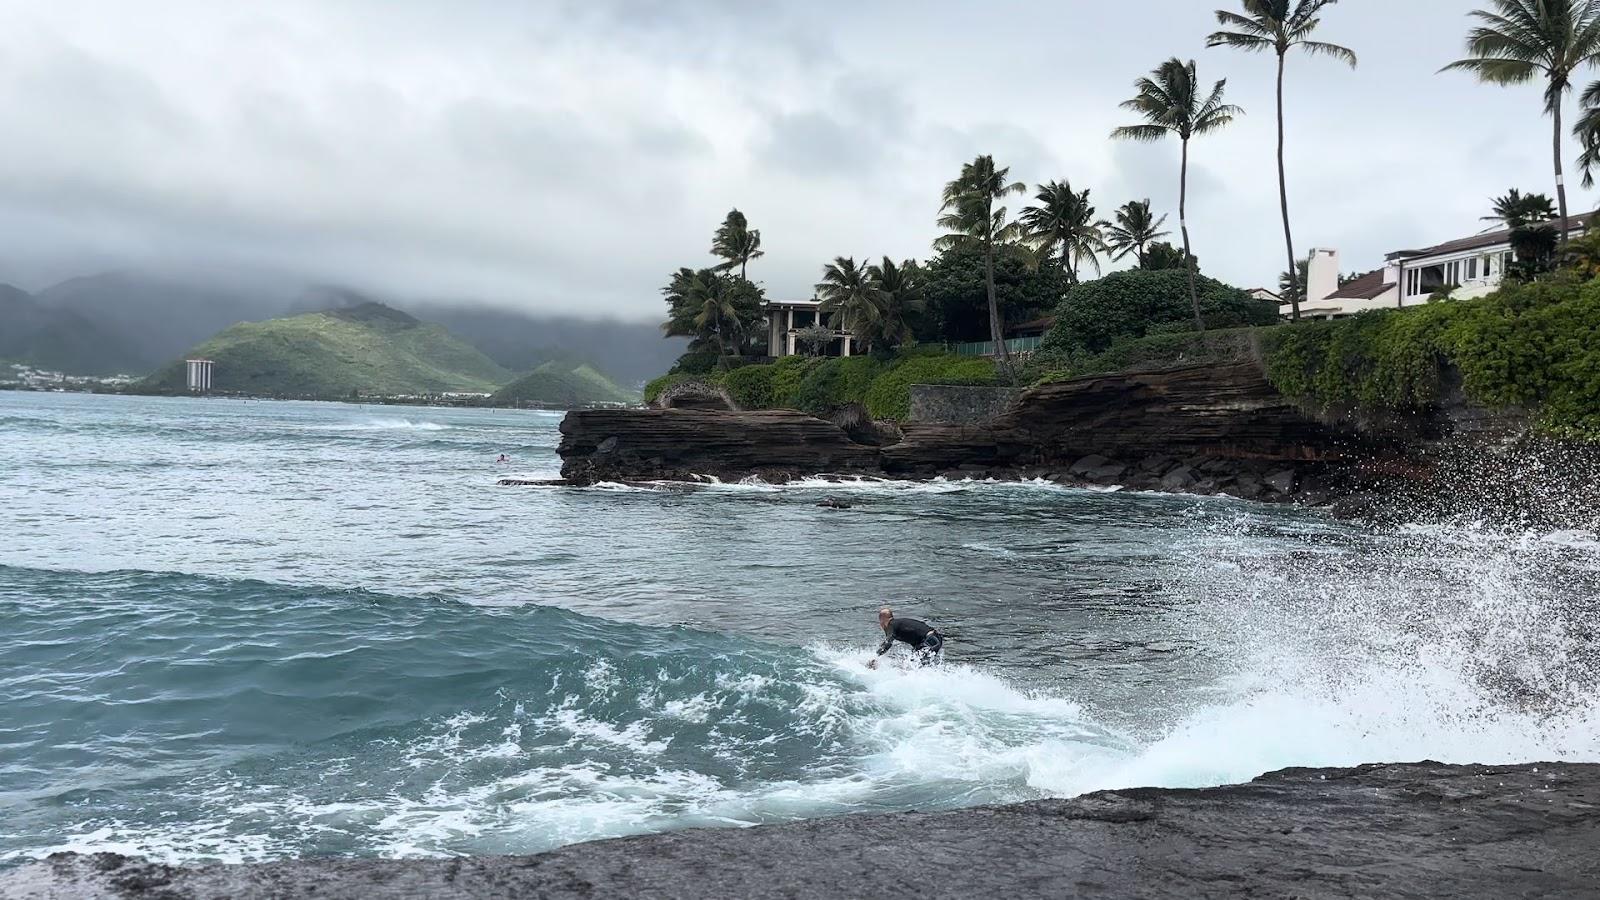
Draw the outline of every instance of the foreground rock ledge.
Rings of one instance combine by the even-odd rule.
[[[244,866],[172,867],[110,855],[59,855],[0,875],[0,895],[9,898],[314,898],[661,897],[707,898],[891,896],[943,897],[1018,896],[1182,898],[1221,896],[1300,897],[1594,898],[1600,895],[1600,765],[1451,766],[1422,763],[1325,770],[1290,769],[1238,786],[1199,790],[1139,789],[1092,794],[1076,799],[938,813],[846,817],[748,829],[694,830],[582,844],[535,856],[420,860],[323,859]]]

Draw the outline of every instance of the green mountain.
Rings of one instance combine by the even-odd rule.
[[[619,386],[609,378],[586,363],[552,360],[541,365],[494,394],[492,402],[507,405],[532,405],[568,408],[602,404],[639,402],[639,395]]]
[[[275,396],[337,398],[352,395],[388,395],[451,392],[491,392],[513,379],[512,374],[438,325],[424,323],[408,314],[373,301],[338,309],[233,325],[190,350],[185,357],[214,360],[213,390]],[[181,358],[152,374],[141,386],[152,391],[184,391],[187,370]]]

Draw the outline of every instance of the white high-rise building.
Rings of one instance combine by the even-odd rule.
[[[206,359],[190,359],[185,361],[187,366],[187,389],[192,392],[202,392],[209,391],[212,387],[214,362]]]

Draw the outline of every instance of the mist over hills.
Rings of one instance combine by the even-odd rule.
[[[0,285],[0,359],[86,375],[151,373],[233,325],[364,304],[375,298],[340,286],[306,286],[286,280],[265,281],[219,278],[193,279],[143,272],[117,271],[70,279],[32,294],[10,285]],[[682,340],[662,338],[657,324],[644,321],[591,320],[567,315],[545,315],[464,302],[388,303],[441,326],[510,372],[528,372],[550,361],[584,362],[625,384],[634,384],[664,372],[684,349]]]

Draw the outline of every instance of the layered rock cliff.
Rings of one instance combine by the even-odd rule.
[[[320,859],[241,866],[176,867],[111,855],[63,855],[0,875],[0,896],[46,900],[387,898],[592,897],[672,898],[1013,897],[1202,898],[1206,897],[1595,898],[1600,891],[1600,765],[1452,766],[1424,763],[1324,770],[1290,769],[1237,786],[1197,790],[1133,789],[1090,794],[1079,798],[937,813],[845,817],[755,828],[684,831],[576,845],[536,856],[406,860]]]
[[[570,481],[685,479],[704,475],[730,480],[754,475],[773,481],[823,473],[927,477],[945,474],[1022,475],[1085,483],[1120,483],[1142,488],[1234,493],[1268,499],[1298,496],[1304,483],[1343,483],[1349,479],[1327,477],[1328,470],[1380,458],[1388,449],[1359,430],[1322,424],[1276,393],[1255,365],[1240,364],[1097,376],[1041,386],[1023,393],[1009,412],[979,426],[907,424],[891,442],[876,441],[794,411],[729,412],[694,409],[577,411],[562,424],[563,476]]]

